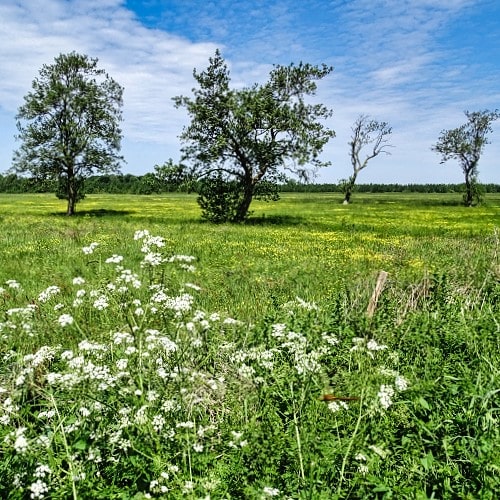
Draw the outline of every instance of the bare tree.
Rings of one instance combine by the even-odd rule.
[[[500,117],[498,110],[493,111],[485,110],[483,111],[470,112],[464,111],[467,118],[467,123],[457,128],[449,130],[442,131],[438,141],[431,149],[442,156],[441,164],[445,162],[449,159],[453,158],[459,161],[465,177],[465,192],[463,201],[466,206],[472,206],[475,197],[478,197],[477,184],[478,169],[477,166],[485,145],[488,144],[487,134],[492,132],[492,128],[491,124]]]
[[[344,204],[348,204],[350,200],[359,172],[365,168],[370,160],[382,153],[389,154],[387,148],[392,147],[388,142],[388,136],[392,133],[392,129],[387,122],[381,122],[371,119],[366,115],[360,115],[355,122],[352,128],[353,133],[351,141],[349,142],[350,150],[350,156],[353,169],[353,173],[348,179],[343,182]],[[371,151],[361,160],[361,154],[362,148],[370,147]]]

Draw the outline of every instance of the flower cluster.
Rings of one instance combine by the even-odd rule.
[[[256,327],[220,313],[203,311],[199,304],[204,288],[193,282],[181,283],[174,288],[167,269],[181,267],[175,278],[194,270],[194,257],[180,254],[164,256],[165,240],[142,229],[133,235],[143,256],[138,270],[126,267],[127,259],[117,253],[91,261],[92,271],[73,277],[70,287],[51,285],[35,295],[36,302],[7,309],[0,333],[7,340],[36,330],[42,322],[61,335],[61,345],[39,345],[24,355],[14,349],[1,355],[1,362],[10,369],[9,376],[0,378],[0,423],[3,435],[2,450],[7,459],[22,464],[23,472],[11,475],[12,486],[31,498],[58,497],[64,493],[52,490],[67,480],[75,484],[113,484],[119,467],[128,472],[123,484],[128,484],[132,474],[142,476],[135,483],[143,490],[125,493],[140,498],[216,495],[221,481],[198,471],[221,456],[240,464],[242,456],[251,453],[255,438],[248,429],[251,418],[237,420],[228,404],[239,400],[241,392],[248,391],[255,399],[261,390],[282,401],[288,388],[316,388],[327,379],[332,370],[331,360],[338,356],[341,343],[338,336],[329,330],[318,327],[320,310],[316,304],[298,298],[284,307],[285,319]],[[387,410],[398,393],[408,387],[407,380],[394,370],[380,368],[376,374],[383,383],[373,390],[373,401],[360,403],[379,411]],[[371,361],[389,349],[372,339],[354,338],[352,352]],[[330,401],[324,418],[332,419],[332,413],[349,408],[346,400]],[[263,484],[256,494],[264,498],[282,496],[282,490]],[[82,249],[85,256],[94,253],[100,244],[94,242]],[[301,405],[309,397],[311,405],[318,405],[317,398],[303,391]],[[257,327],[265,333],[256,341],[249,340]],[[22,286],[13,279],[4,284],[14,291]],[[360,472],[366,469],[366,460],[357,457]],[[278,377],[287,385],[275,388]],[[58,463],[55,457],[68,448]],[[97,266],[103,275],[93,275]],[[303,317],[315,320],[301,323]],[[56,295],[58,303],[50,302]]]

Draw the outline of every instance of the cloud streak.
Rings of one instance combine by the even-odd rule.
[[[229,64],[234,85],[241,86],[265,80],[272,65],[303,61],[333,65],[334,73],[319,84],[318,98],[335,111],[330,124],[338,136],[326,147],[325,156],[335,165],[319,179],[333,182],[350,174],[347,147],[352,124],[361,112],[390,123],[394,130],[392,155],[369,166],[360,182],[458,182],[462,179],[458,167],[436,169],[438,158],[429,151],[440,130],[460,125],[464,120],[463,110],[495,108],[499,101],[500,66],[485,55],[479,62],[474,57],[478,42],[488,41],[488,54],[500,49],[499,36],[485,31],[483,40],[472,35],[482,21],[477,9],[499,13],[495,1],[465,0],[383,0],[379,2],[368,0],[306,0],[299,2],[276,0],[246,2],[218,1],[151,0],[147,2],[115,0],[45,0],[41,9],[39,0],[25,0],[9,5],[0,5],[0,44],[0,122],[5,134],[0,140],[0,170],[8,167],[15,144],[12,139],[15,113],[43,64],[50,64],[59,53],[75,50],[99,58],[99,65],[124,87],[124,154],[128,161],[127,171],[143,173],[170,157],[178,158],[179,145],[177,137],[186,121],[184,112],[173,107],[171,96],[190,93],[194,83],[191,70],[205,68],[216,47],[220,47]],[[500,151],[499,144],[492,143],[480,163],[481,179],[500,182],[500,174],[493,164]],[[466,29],[472,38],[456,39],[458,31],[463,37]]]

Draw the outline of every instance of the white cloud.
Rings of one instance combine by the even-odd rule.
[[[194,0],[190,2],[168,1],[164,13],[158,12],[157,28],[147,27],[119,0],[25,0],[0,6],[0,124],[5,124],[0,151],[0,171],[8,166],[15,144],[4,137],[14,129],[14,115],[42,65],[51,63],[58,54],[74,50],[99,59],[99,65],[124,87],[123,153],[128,161],[127,171],[143,173],[170,157],[178,159],[179,143],[177,137],[186,121],[184,111],[174,109],[171,97],[182,94],[188,95],[195,83],[192,76],[193,68],[203,69],[217,46],[221,48],[230,68],[234,86],[240,87],[265,80],[273,63],[286,64],[300,61],[332,64],[335,71],[318,84],[318,100],[335,110],[330,123],[338,135],[326,148],[324,157],[335,165],[320,178],[333,182],[350,174],[347,147],[352,123],[361,112],[390,123],[394,130],[392,155],[375,160],[360,178],[360,182],[443,182],[452,170],[451,182],[460,181],[459,166],[442,167],[430,147],[442,129],[458,126],[464,121],[463,110],[494,108],[500,100],[498,66],[492,72],[474,61],[475,44],[468,46],[466,40],[455,46],[443,44],[447,29],[483,3],[476,0],[353,0],[345,1],[305,0],[301,3],[278,0],[246,2]],[[492,140],[480,164],[481,179],[500,182],[494,159],[500,155],[499,140]]]

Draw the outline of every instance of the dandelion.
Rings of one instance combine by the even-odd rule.
[[[60,326],[65,327],[71,325],[74,321],[73,317],[71,315],[67,314],[62,314],[58,319],[58,324],[59,322]]]

